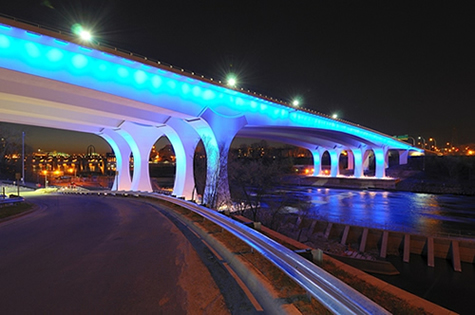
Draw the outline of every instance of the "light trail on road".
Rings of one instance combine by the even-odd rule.
[[[196,213],[216,224],[222,227],[237,237],[242,240],[269,260],[301,286],[313,297],[335,314],[391,314],[389,312],[368,298],[349,286],[314,264],[273,240],[260,233],[217,212],[188,201],[154,193],[141,193],[138,195],[164,200],[179,205]]]

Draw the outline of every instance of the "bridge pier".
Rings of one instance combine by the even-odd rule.
[[[199,134],[186,122],[180,119],[175,119],[173,118],[166,122],[168,126],[164,126],[164,131],[169,140],[172,145],[176,158],[176,169],[174,186],[173,191],[174,195],[188,199],[192,199],[195,186],[193,167],[193,160],[196,147],[200,139]]]
[[[131,152],[130,146],[128,144],[116,131],[109,129],[104,129],[99,136],[106,140],[111,147],[115,155],[116,159],[116,174],[113,185],[111,189],[115,191],[124,190],[131,190],[131,182],[129,160]]]
[[[359,178],[363,177],[364,173],[363,166],[363,149],[359,148],[352,148],[352,153],[354,160],[354,177]]]
[[[322,156],[323,154],[326,150],[324,148],[320,147],[317,146],[316,148],[312,150],[312,149],[309,150],[311,153],[313,157],[314,171],[313,176],[317,176],[321,175],[322,168],[321,165]]]
[[[131,191],[143,191],[152,192],[151,182],[150,184],[149,162],[149,158],[152,146],[160,136],[164,135],[163,131],[156,127],[152,126],[145,126],[125,121],[117,132],[120,134],[129,145],[132,151],[134,163]]]
[[[221,115],[208,108],[196,119],[187,121],[196,131],[200,136],[203,141],[207,156],[207,175],[206,184],[203,201],[208,207],[217,209],[222,208],[231,207],[231,198],[229,188],[227,166],[229,148],[236,134],[248,122],[244,116],[232,117]]]
[[[333,148],[335,149],[328,150],[330,157],[331,170],[330,175],[332,177],[337,177],[339,174],[339,158],[342,151],[342,149],[338,148]]]
[[[407,164],[408,160],[409,151],[407,150],[399,150],[399,163],[400,165]]]
[[[385,172],[388,165],[388,160],[387,153],[388,149],[385,147],[382,147],[378,148],[373,148],[373,150],[375,157],[375,174],[376,178],[384,178],[385,176]]]

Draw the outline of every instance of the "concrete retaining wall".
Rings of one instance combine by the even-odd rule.
[[[453,261],[452,262],[455,271],[461,271],[461,262],[475,263],[475,239],[455,238],[418,235],[360,227],[320,221],[310,223],[306,220],[300,224],[309,234],[322,233],[326,238],[340,242],[362,252],[378,253],[379,257],[385,257],[388,255],[394,255],[401,256],[405,262],[409,262],[410,254],[418,254],[427,257],[428,266],[434,266],[434,257],[443,258]]]

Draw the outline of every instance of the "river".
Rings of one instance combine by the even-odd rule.
[[[277,194],[273,195],[274,198],[280,198],[285,195],[290,205],[305,202],[309,205],[309,216],[317,219],[331,222],[404,232],[427,235],[475,237],[475,196],[436,195],[432,194],[401,192],[396,191],[354,190],[294,186],[290,187],[280,187]]]
[[[439,195],[392,191],[354,190],[336,189],[296,186],[290,187],[280,187],[270,199],[286,198],[288,204],[294,205],[296,210],[303,201],[308,207],[309,216],[319,220],[345,224],[362,226],[418,234],[475,238],[475,196]],[[435,267],[428,267],[426,259],[419,255],[411,254],[410,263],[404,263],[401,257],[391,256],[387,258],[401,273],[396,276],[389,276],[373,275],[385,281],[428,300],[461,314],[473,314],[473,298],[475,294],[475,264],[462,263],[462,272],[455,272],[450,261],[445,259],[435,258]]]

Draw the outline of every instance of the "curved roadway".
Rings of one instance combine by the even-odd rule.
[[[196,250],[174,224],[155,207],[138,200],[120,198],[101,198],[89,196],[60,195],[28,198],[40,205],[40,209],[22,217],[0,223],[0,313],[5,314],[178,314],[189,314],[191,310],[195,312],[214,314],[238,313],[253,314],[255,310],[232,277],[225,275],[219,266],[219,261],[202,262],[204,256],[209,260],[212,255],[207,248]]]
[[[335,314],[390,314],[389,312],[363,295],[309,261],[269,238],[215,211],[202,207],[190,202],[163,195],[159,195],[154,193],[143,193],[143,195],[170,201],[187,208],[195,212],[226,229],[247,243],[271,261],[294,280],[307,290],[310,295],[315,298]]]

